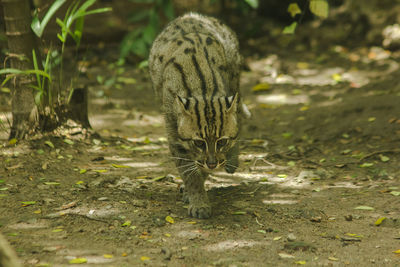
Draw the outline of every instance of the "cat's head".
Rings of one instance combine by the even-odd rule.
[[[214,98],[210,100],[205,100],[201,97],[194,97],[184,98],[177,95],[175,103],[175,110],[177,117],[177,131],[180,142],[187,152],[187,157],[191,160],[195,161],[198,166],[205,170],[213,170],[228,164],[226,157],[226,153],[234,147],[237,141],[239,131],[238,118],[238,109],[239,95],[235,94],[234,96]]]

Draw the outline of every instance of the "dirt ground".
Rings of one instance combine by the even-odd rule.
[[[300,46],[294,51],[286,51],[277,46],[270,48],[267,54],[256,56],[247,51],[246,68],[242,74],[241,86],[245,101],[252,112],[252,118],[245,122],[241,139],[241,166],[235,174],[217,172],[210,177],[207,186],[213,210],[212,218],[204,220],[190,218],[181,199],[181,180],[169,156],[162,116],[152,91],[147,70],[130,65],[118,66],[114,63],[115,47],[105,45],[88,53],[86,74],[78,81],[90,89],[90,123],[99,136],[84,140],[81,134],[61,137],[44,137],[27,142],[8,143],[6,131],[1,131],[0,176],[0,229],[26,266],[67,266],[75,262],[85,266],[400,266],[400,87],[399,52],[389,52],[377,47],[348,48],[334,45],[323,50],[312,50]],[[2,92],[2,119],[9,115],[8,94]],[[257,46],[266,44],[257,39]]]

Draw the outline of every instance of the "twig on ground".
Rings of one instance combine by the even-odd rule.
[[[375,151],[364,156],[360,158],[360,162],[361,161],[365,159],[368,158],[377,154],[386,153],[399,153],[400,151],[400,149],[391,149],[387,150],[383,150]]]

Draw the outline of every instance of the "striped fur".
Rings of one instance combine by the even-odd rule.
[[[178,18],[169,24],[154,41],[150,54],[149,61],[150,74],[156,94],[161,99],[167,130],[171,153],[185,184],[185,190],[189,203],[189,214],[195,217],[206,218],[210,216],[211,211],[204,188],[204,182],[209,171],[223,167],[230,173],[234,172],[238,164],[238,147],[237,140],[240,129],[240,123],[238,114],[240,105],[239,81],[241,57],[238,51],[238,42],[234,33],[226,26],[216,19],[192,13]]]

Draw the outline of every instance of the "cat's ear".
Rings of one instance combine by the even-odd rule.
[[[190,102],[189,98],[179,97],[181,96],[176,96],[177,107],[180,113],[185,114],[190,114],[189,110]]]
[[[228,114],[229,113],[235,113],[237,112],[237,108],[239,100],[239,94],[237,93],[235,93],[235,95],[227,97],[225,97],[225,100]]]

